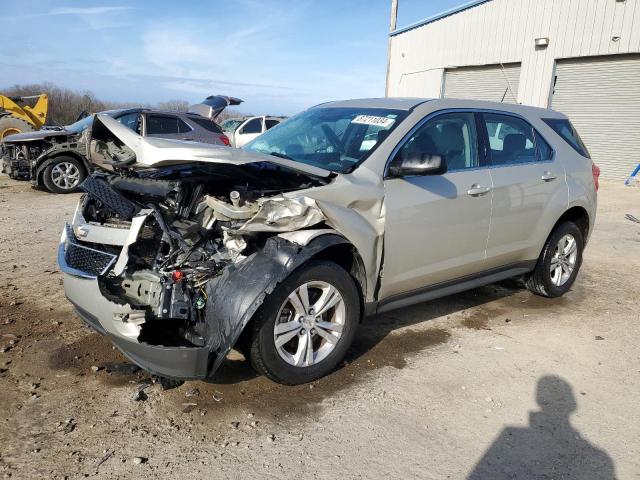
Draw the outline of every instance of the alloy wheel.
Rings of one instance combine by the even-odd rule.
[[[555,250],[554,254],[551,260],[550,267],[551,282],[558,287],[566,283],[571,276],[575,268],[578,254],[578,248],[576,240],[571,234],[566,234],[560,238]]]
[[[274,327],[274,340],[277,352],[282,359],[289,364],[298,367],[309,367],[322,361],[333,351],[341,337],[345,323],[346,313],[345,302],[337,288],[324,281],[309,281],[299,286],[289,295],[280,308]]]
[[[70,162],[62,162],[55,165],[51,171],[51,181],[58,187],[65,190],[70,190],[74,188],[78,185],[80,178],[80,172],[77,166]]]

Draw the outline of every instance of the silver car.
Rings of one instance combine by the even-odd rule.
[[[469,289],[514,276],[524,276],[532,293],[553,298],[568,292],[580,269],[583,251],[595,221],[598,170],[568,119],[558,112],[524,106],[457,100],[396,99],[363,99],[318,105],[267,131],[242,149],[144,138],[109,117],[97,116],[103,127],[101,136],[90,141],[92,150],[106,155],[114,172],[97,171],[83,183],[84,194],[71,221],[63,230],[58,253],[66,295],[84,321],[110,338],[134,363],[165,378],[204,378],[213,376],[231,348],[241,351],[257,371],[283,384],[300,384],[328,374],[343,359],[364,317]]]

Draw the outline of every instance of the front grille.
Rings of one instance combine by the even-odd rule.
[[[90,176],[81,184],[80,188],[94,198],[100,201],[106,206],[122,217],[130,220],[139,210],[137,206],[113,188],[105,181],[101,179],[94,174]]]
[[[71,227],[68,225],[66,226],[68,240],[64,256],[67,266],[91,276],[96,276],[104,274],[116,260],[117,256],[109,253],[104,252],[78,244]]]

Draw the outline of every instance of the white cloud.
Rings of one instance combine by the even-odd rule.
[[[209,56],[202,45],[193,38],[189,32],[181,29],[159,28],[147,32],[142,37],[144,57],[149,62],[157,66],[176,73],[175,68],[182,66],[186,63],[195,62],[200,62]]]
[[[60,7],[49,10],[48,15],[79,15],[83,16],[90,15],[102,15],[104,14],[131,10],[135,7],[127,6],[99,6],[95,7]]]

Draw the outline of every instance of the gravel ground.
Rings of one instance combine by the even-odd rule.
[[[84,327],[64,298],[55,252],[63,220],[71,217],[78,195],[50,195],[4,177],[0,177],[0,425],[0,474],[13,478],[320,478],[464,478],[485,479],[518,478],[640,478],[640,415],[636,396],[640,386],[640,225],[624,219],[625,212],[640,217],[640,189],[605,183],[601,188],[597,227],[586,252],[583,268],[572,291],[562,298],[549,301],[529,294],[516,280],[509,281],[368,319],[344,365],[330,376],[307,386],[285,387],[256,376],[239,354],[232,354],[215,382],[190,382],[166,391],[144,372],[121,371],[125,360],[104,338]],[[143,382],[150,382],[138,402],[133,399]]]

